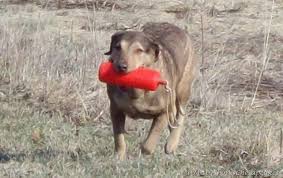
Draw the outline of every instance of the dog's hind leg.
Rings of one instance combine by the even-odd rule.
[[[125,124],[125,120],[126,118],[124,113],[118,109],[117,108],[114,103],[111,102],[110,105],[111,121],[112,121],[114,136],[115,147],[115,151],[119,159],[121,160],[125,159],[126,153],[126,144],[124,138],[125,128],[124,130]]]
[[[154,152],[156,145],[159,140],[161,132],[165,129],[168,124],[167,120],[166,116],[167,117],[165,113],[157,117],[158,118],[153,119],[152,125],[150,129],[149,133],[146,140],[145,141],[141,146],[142,153],[145,154],[151,154]]]

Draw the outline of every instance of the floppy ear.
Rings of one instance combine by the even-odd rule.
[[[123,31],[119,31],[121,32],[116,32],[116,33],[112,35],[111,39],[110,48],[108,52],[104,53],[104,55],[111,55],[112,51],[113,48],[116,43],[120,41],[125,32]]]
[[[159,44],[152,42],[152,45],[151,45],[155,55],[155,61],[156,61],[160,58],[161,52],[161,46]]]
[[[156,42],[156,39],[153,34],[144,32],[144,33],[146,37],[148,41],[149,39],[151,49],[154,51],[155,58],[155,62],[159,59],[161,55],[162,47],[159,43]]]

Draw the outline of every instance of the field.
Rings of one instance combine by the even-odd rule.
[[[233,177],[283,177],[283,19],[283,0],[214,0],[208,1],[186,0],[92,0],[0,0],[0,177],[115,177]],[[151,121],[135,121],[128,119],[126,124],[127,134],[127,160],[118,161],[113,153],[114,146],[105,85],[98,81],[97,70],[100,63],[107,58],[102,54],[108,50],[111,36],[114,32],[121,30],[139,30],[143,24],[150,21],[173,23],[188,31],[192,38],[201,65],[199,74],[194,84],[193,95],[187,107],[187,116],[185,131],[176,155],[165,155],[164,146],[169,131],[165,131],[153,156],[145,156],[140,153],[139,145],[146,136]]]

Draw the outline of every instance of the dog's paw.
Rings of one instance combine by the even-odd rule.
[[[168,154],[174,154],[178,146],[178,144],[174,143],[173,143],[169,141],[169,142],[166,143],[165,148],[165,153]]]
[[[154,148],[151,148],[153,147],[146,144],[142,144],[141,146],[141,150],[142,154],[146,155],[150,155],[153,154],[154,150]]]
[[[121,153],[117,153],[117,151],[114,156],[114,158],[117,162],[117,160],[120,161],[124,161],[126,158],[126,154]]]

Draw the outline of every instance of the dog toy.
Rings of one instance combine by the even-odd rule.
[[[109,84],[126,87],[142,89],[153,91],[157,89],[159,85],[166,85],[167,81],[161,79],[161,77],[159,72],[148,68],[142,67],[136,69],[127,73],[120,73],[115,71],[117,70],[114,70],[113,63],[109,62],[105,62],[100,65],[99,70],[99,80],[108,84]]]

